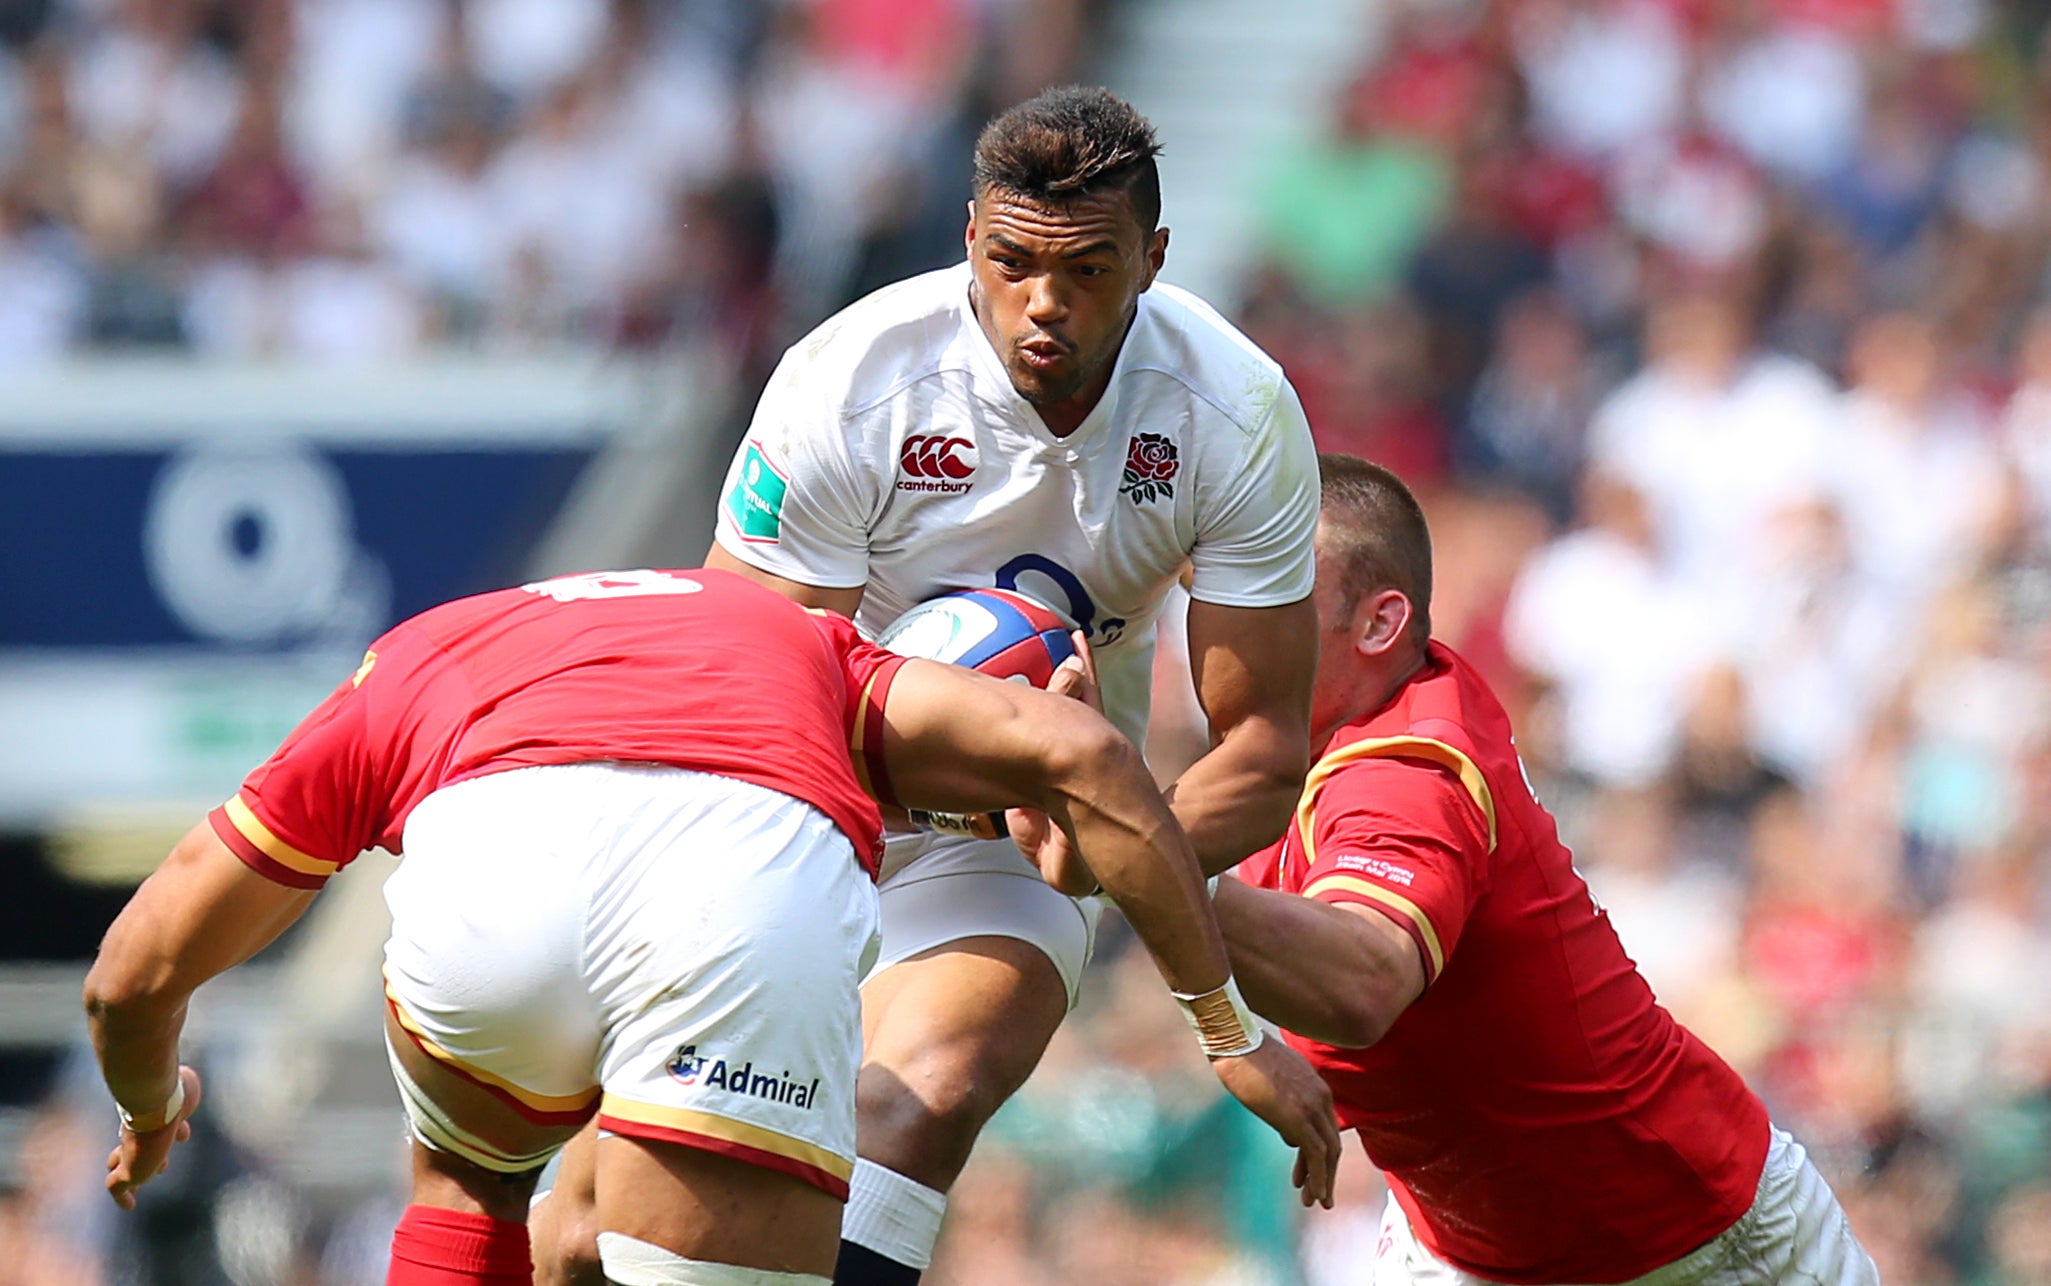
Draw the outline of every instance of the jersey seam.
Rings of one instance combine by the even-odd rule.
[[[1219,413],[1244,436],[1252,437],[1258,429],[1260,423],[1272,417],[1273,401],[1265,413],[1257,419],[1242,416],[1228,404],[1189,380],[1179,371],[1150,359],[1141,359],[1127,368],[1126,374],[1154,373],[1165,377]],[[1281,377],[1277,372],[1277,401],[1279,397]]]
[[[915,373],[901,378],[881,393],[859,403],[843,404],[839,418],[843,424],[877,409],[916,385],[938,376],[959,371],[969,375],[972,388],[974,383],[973,373],[964,363],[947,361],[942,359]]]

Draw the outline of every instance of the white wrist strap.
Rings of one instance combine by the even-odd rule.
[[[152,1132],[174,1122],[186,1101],[182,1072],[176,1080],[171,1094],[161,1109],[155,1114],[133,1114],[117,1102],[117,1109],[123,1128],[135,1132]],[[157,1123],[139,1131],[135,1124],[138,1119],[147,1120],[153,1116]]]
[[[1221,987],[1200,995],[1173,994],[1191,1025],[1207,1058],[1237,1057],[1253,1052],[1265,1040],[1265,1034],[1243,999],[1235,980],[1229,977]]]

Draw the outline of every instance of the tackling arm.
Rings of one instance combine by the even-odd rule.
[[[1329,1204],[1340,1148],[1329,1091],[1306,1064],[1277,1041],[1262,1042],[1226,989],[1231,977],[1221,937],[1187,840],[1157,791],[1136,748],[1100,715],[1083,703],[938,663],[911,660],[896,675],[886,700],[884,750],[891,781],[902,800],[949,811],[986,811],[1024,804],[1042,810],[1071,837],[1151,953],[1164,978],[1190,1009],[1216,1074],[1229,1091],[1299,1150],[1296,1177],[1305,1202]]]
[[[1292,1032],[1327,1045],[1355,1048],[1377,1044],[1401,1012],[1424,991],[1425,973],[1414,942],[1387,917],[1365,906],[1326,903],[1291,894],[1252,888],[1233,878],[1220,880],[1213,906],[1244,993],[1254,1011]]]
[[[315,893],[277,884],[244,865],[203,820],[180,841],[163,864],[142,885],[110,927],[86,982],[84,997],[91,1039],[106,1081],[117,1102],[135,1117],[134,1129],[123,1129],[120,1149],[109,1159],[109,1190],[123,1207],[133,1207],[133,1190],[160,1171],[197,1098],[198,1076],[177,1063],[177,1047],[190,996],[203,982],[245,960],[270,943],[303,912]],[[183,1089],[186,1102],[166,1111]]]
[[[1294,810],[1310,763],[1309,713],[1317,657],[1318,619],[1311,598],[1271,608],[1236,608],[1192,600],[1187,621],[1192,677],[1211,730],[1212,749],[1183,774],[1166,793],[1177,819],[1188,834],[1205,874],[1220,873],[1279,837]]]
[[[891,781],[902,801],[937,810],[976,812],[1023,805],[1043,810],[1072,837],[1105,889],[1126,913],[1174,991],[1201,994],[1223,985],[1230,969],[1190,850],[1131,742],[1085,704],[935,662],[908,660],[892,684],[885,709],[885,754]]]

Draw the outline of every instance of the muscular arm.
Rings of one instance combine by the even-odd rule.
[[[202,821],[182,839],[116,918],[87,977],[84,996],[91,1038],[106,1081],[117,1101],[135,1111],[154,1112],[170,1095],[178,1077],[177,1046],[189,998],[203,982],[244,961],[270,943],[304,911],[315,892],[282,886],[250,870]]]
[[[1415,945],[1399,927],[1376,911],[1360,905],[1334,905],[1284,893],[1252,888],[1231,878],[1220,881],[1213,905],[1248,1006],[1260,1015],[1301,1036],[1337,1047],[1366,1047],[1379,1041],[1397,1017],[1424,989],[1425,973]]]
[[[1041,809],[1070,835],[1107,893],[1121,907],[1173,990],[1194,995],[1222,986],[1228,973],[1226,957],[1191,850],[1131,742],[1085,704],[935,662],[907,661],[891,687],[884,716],[886,761],[895,793],[907,804],[947,811],[987,811],[1022,805]]]
[[[804,606],[827,609],[852,618],[859,607],[866,587],[840,588],[820,587],[789,579],[761,570],[737,558],[716,542],[707,554],[704,565],[707,569],[731,572],[748,578]]]
[[[1318,621],[1312,599],[1273,608],[1241,608],[1191,601],[1187,628],[1192,676],[1210,728],[1212,749],[1181,775],[1167,794],[1175,815],[1188,835],[1206,875],[1223,871],[1279,837],[1293,812],[1310,762],[1309,709],[1317,655]]]

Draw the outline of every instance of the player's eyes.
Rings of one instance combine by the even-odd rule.
[[[1087,279],[1095,279],[1103,276],[1110,272],[1108,268],[1098,265],[1081,265],[1076,270],[1077,275]]]

